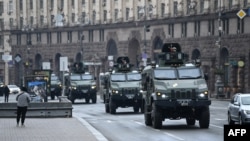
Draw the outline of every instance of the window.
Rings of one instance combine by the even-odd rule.
[[[203,13],[204,11],[204,0],[201,0],[200,3],[200,13]]]
[[[9,2],[8,9],[9,7],[8,12],[10,12],[8,13],[13,12],[13,1],[11,0]]]
[[[99,39],[100,37],[100,42],[104,41],[104,29],[100,29],[99,32],[99,37],[100,35]]]
[[[187,11],[187,15],[191,14],[190,13],[190,9],[191,10],[189,6],[190,6],[191,2],[191,0],[187,0],[187,8],[186,6]]]
[[[44,25],[44,16],[42,14],[40,17],[40,25]]]
[[[3,2],[0,2],[0,17],[3,13]]]
[[[161,3],[161,17],[164,17],[165,11],[165,4],[163,3]]]
[[[61,3],[60,8],[63,9],[64,5],[64,0],[61,0]]]
[[[104,16],[103,15],[104,19],[102,20],[107,21],[107,10],[104,10],[104,14],[103,12]]]
[[[93,30],[89,30],[89,42],[93,42]]]
[[[185,23],[182,23],[182,28],[181,26],[182,30],[181,28],[182,33],[182,37],[186,37],[187,35],[187,22],[183,22]]]
[[[229,34],[229,19],[228,18],[224,18],[222,21],[223,28],[224,34]]]
[[[228,9],[231,10],[232,8],[232,0],[228,0]]]
[[[51,11],[53,9],[54,5],[54,0],[52,0],[50,1],[50,5]]]
[[[92,17],[93,15],[92,20],[93,24],[95,24],[96,20],[96,11],[93,11],[93,14]]]
[[[210,35],[214,35],[214,31],[215,27],[214,24],[214,20],[209,20],[208,23],[208,31]]]
[[[17,34],[17,45],[21,45],[21,34]]]
[[[115,9],[115,15],[114,13],[115,17],[114,18],[116,22],[118,19],[118,9]]]
[[[11,30],[14,26],[13,19],[14,18],[11,18],[9,20]]]
[[[75,22],[75,13],[72,13],[72,22]]]
[[[243,7],[247,7],[248,3],[248,0],[244,0],[243,3]]]
[[[40,0],[40,9],[43,9],[43,0]]]
[[[71,5],[73,9],[75,5],[75,0],[71,0]]]
[[[218,9],[218,0],[214,0],[214,11],[217,11]]]
[[[4,44],[4,40],[2,35],[0,35],[0,46],[3,46]]]
[[[128,8],[126,8],[126,21],[130,20],[129,19],[129,13],[130,9]]]
[[[72,43],[72,31],[69,31],[67,34],[68,43]]]
[[[237,32],[238,34],[243,33],[244,33],[244,17],[243,19],[237,18],[237,22],[238,20],[237,25]]]
[[[47,43],[50,44],[52,43],[51,34],[51,32],[48,32],[47,35]]]
[[[177,16],[178,12],[178,2],[176,1],[174,2],[174,6],[173,13],[174,11],[174,16]]]
[[[0,29],[4,29],[4,20],[2,19],[0,19]]]
[[[194,28],[195,32],[194,30],[195,36],[200,36],[200,21],[196,21],[194,24],[195,27]]]
[[[54,24],[54,15],[51,15],[51,18],[50,21],[52,27]]]
[[[33,0],[30,0],[30,10],[33,10]]]
[[[41,33],[37,33],[37,42],[40,43],[41,41]]]
[[[78,41],[81,41],[81,44],[84,39],[83,31],[78,31]]]
[[[168,33],[170,37],[174,37],[174,24],[169,24],[168,27]]]
[[[30,16],[30,25],[32,26],[34,23],[34,17],[32,16]]]
[[[57,43],[61,43],[62,40],[61,37],[62,39],[61,32],[57,32]]]
[[[20,0],[19,3],[19,7],[21,12],[23,9],[23,0]]]
[[[82,12],[82,22],[85,23],[86,13],[84,12]]]
[[[93,4],[95,4],[97,2],[94,0],[92,0]]]
[[[82,5],[85,5],[85,0],[82,0]]]
[[[24,24],[23,21],[23,17],[20,17],[20,28],[23,28]]]

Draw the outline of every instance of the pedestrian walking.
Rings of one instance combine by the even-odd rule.
[[[26,87],[22,87],[21,89],[21,93],[19,95],[18,94],[16,98],[17,104],[17,116],[16,118],[17,126],[18,128],[19,124],[21,118],[21,126],[24,127],[25,117],[26,119],[26,114],[28,107],[29,104],[31,100],[30,96],[27,92],[27,88]]]
[[[8,102],[10,90],[6,84],[4,87],[4,91],[3,89],[5,100],[4,100],[7,104]]]

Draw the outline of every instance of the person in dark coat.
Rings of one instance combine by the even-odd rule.
[[[8,102],[10,90],[6,84],[4,87],[3,93],[4,91],[5,102],[7,103]]]

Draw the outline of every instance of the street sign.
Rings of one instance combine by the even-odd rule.
[[[246,16],[246,12],[245,11],[241,9],[237,14],[237,16],[241,19],[242,19]]]
[[[68,57],[60,57],[60,71],[68,71]]]
[[[42,65],[43,70],[47,70],[51,69],[50,66],[50,62],[43,62]]]
[[[12,59],[12,55],[9,55],[6,54],[2,55],[2,60],[6,62],[13,60]]]
[[[15,58],[15,60],[18,64],[21,60],[21,58],[18,54]]]

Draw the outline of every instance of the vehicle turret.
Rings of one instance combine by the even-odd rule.
[[[118,57],[115,65],[113,66],[115,71],[118,72],[127,72],[131,71],[131,70],[133,66],[132,64],[129,64],[130,62],[129,58],[126,56],[120,56],[122,57]]]

